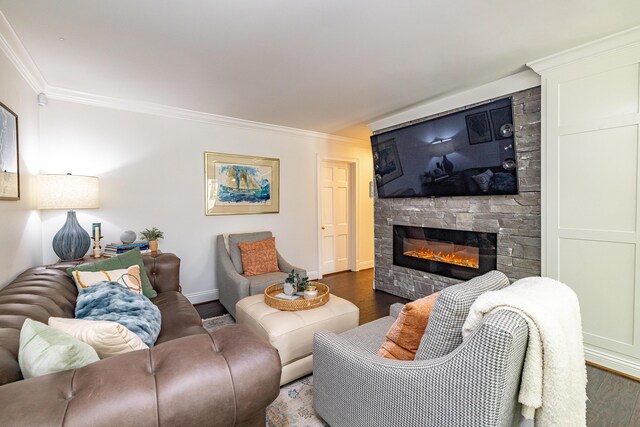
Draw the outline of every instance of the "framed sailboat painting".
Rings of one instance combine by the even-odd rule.
[[[205,215],[251,214],[268,213],[279,213],[279,159],[237,155],[220,153],[205,152]]]

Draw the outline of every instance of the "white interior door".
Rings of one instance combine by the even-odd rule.
[[[321,232],[321,274],[327,274],[347,270],[349,266],[349,169],[349,163],[322,161],[321,166],[321,216],[320,220]]]

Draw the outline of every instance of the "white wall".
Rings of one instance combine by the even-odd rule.
[[[301,135],[283,130],[201,122],[125,111],[51,99],[49,105],[41,110],[41,172],[46,173],[68,173],[94,175],[100,177],[101,209],[78,211],[79,222],[87,230],[94,221],[103,223],[104,242],[116,242],[121,232],[129,228],[137,232],[147,227],[156,226],[165,232],[165,239],[160,242],[160,250],[176,253],[182,260],[181,282],[185,293],[195,302],[217,298],[214,276],[214,237],[222,233],[270,230],[275,234],[278,248],[289,261],[312,272],[318,272],[317,209],[317,158],[322,156],[359,159],[358,233],[359,266],[373,266],[373,205],[368,196],[368,183],[372,176],[371,153],[368,144],[354,145],[331,141],[315,134]],[[207,151],[280,158],[281,162],[280,214],[204,216],[204,155]],[[52,237],[66,220],[64,212],[42,211],[42,246],[45,262],[56,261],[51,246]]]
[[[0,101],[18,115],[19,155],[20,181],[21,197],[19,201],[0,201],[0,287],[4,286],[26,268],[42,263],[42,253],[40,219],[38,213],[34,208],[33,174],[38,171],[38,109],[36,95],[20,75],[4,53],[0,50]]]

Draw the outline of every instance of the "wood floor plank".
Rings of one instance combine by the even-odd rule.
[[[597,394],[590,398],[587,413],[587,425],[597,427],[612,427],[627,426],[632,420],[634,409],[640,396],[640,383],[602,370],[604,376],[603,380],[597,391]]]

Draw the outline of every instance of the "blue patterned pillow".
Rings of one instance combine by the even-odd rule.
[[[134,333],[149,347],[153,346],[160,332],[161,324],[161,317],[159,309],[146,297],[136,293],[115,282],[105,282],[104,284],[83,289],[78,296],[75,312],[76,318],[88,320],[108,320],[121,324]]]

